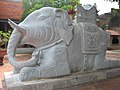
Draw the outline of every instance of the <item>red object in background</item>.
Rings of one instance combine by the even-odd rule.
[[[7,50],[5,49],[1,49],[0,52],[0,65],[3,65],[3,59],[6,54],[7,54]]]
[[[23,12],[22,5],[22,1],[21,0],[17,1],[13,0],[15,1],[11,0],[0,0],[0,19],[9,19],[7,18],[15,20],[20,20],[21,18],[21,16]]]
[[[75,10],[71,9],[73,10],[69,10],[67,11],[69,15],[71,14],[75,14],[76,13]]]

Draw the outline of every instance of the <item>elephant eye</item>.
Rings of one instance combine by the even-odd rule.
[[[40,16],[39,15],[38,20],[43,20],[49,17],[50,16]]]

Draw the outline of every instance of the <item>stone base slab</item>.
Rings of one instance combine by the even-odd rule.
[[[77,88],[77,86],[84,85],[84,86],[95,82],[104,81],[115,78],[120,77],[120,68],[114,68],[116,69],[111,69],[101,70],[93,72],[79,72],[71,74],[72,75],[57,78],[47,79],[39,79],[31,81],[29,81],[21,82],[19,79],[19,74],[13,75],[12,72],[5,72],[4,75],[5,76],[4,81],[4,89],[7,90],[80,90],[78,89],[80,88],[76,89],[73,88],[73,87]],[[72,88],[74,89],[71,89],[70,88],[70,87]]]

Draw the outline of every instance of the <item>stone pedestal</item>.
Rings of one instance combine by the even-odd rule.
[[[111,69],[101,70],[93,72],[87,72],[83,73],[79,72],[70,74],[72,75],[57,78],[47,79],[39,79],[31,81],[21,82],[19,79],[19,74],[13,75],[12,72],[6,72],[5,74],[4,85],[4,89],[7,90],[81,90],[79,89],[84,87],[87,89],[81,89],[84,90],[96,90],[98,88],[99,84],[98,85],[97,87],[93,87],[91,86],[90,88],[89,84],[92,85],[95,83],[101,82],[100,83],[101,83],[108,80],[116,78],[120,78],[120,68],[114,68],[116,69]],[[101,88],[102,88],[102,83],[100,87]],[[104,90],[105,89],[100,89],[100,90]],[[116,87],[119,88],[120,90],[120,87]],[[103,84],[106,85],[106,83]],[[110,90],[112,90],[111,88]]]

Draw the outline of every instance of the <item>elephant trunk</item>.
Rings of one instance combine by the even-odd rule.
[[[22,35],[19,31],[15,30],[14,30],[12,34],[8,43],[7,53],[8,55],[9,62],[11,63],[13,67],[21,69],[21,68],[25,67],[34,66],[37,62],[38,59],[36,58],[38,58],[37,55],[32,57],[32,58],[26,61],[21,61],[19,62],[16,60],[15,53],[17,47],[20,43],[20,40]]]
[[[15,54],[16,48],[18,44],[21,37],[21,33],[19,32],[15,29],[12,33],[10,39],[8,43],[7,52],[8,57],[9,61],[15,68],[18,67],[19,67],[19,65],[17,61],[16,62]]]
[[[27,67],[32,66],[36,64],[38,59],[37,60],[38,56],[37,58],[38,52],[37,54],[35,53],[31,59],[24,61],[17,61],[15,56],[15,52],[18,45],[20,45],[20,41],[22,37],[22,32],[20,32],[20,27],[16,25],[11,21],[9,23],[12,27],[13,25],[11,24],[14,24],[14,29],[10,37],[8,44],[7,51],[8,59],[12,66],[16,68],[20,69],[24,67]]]

